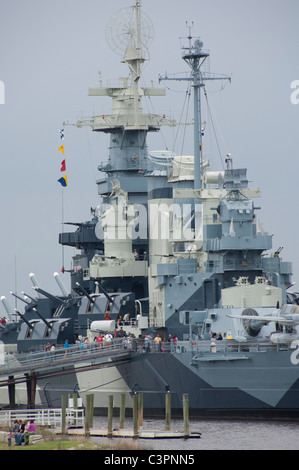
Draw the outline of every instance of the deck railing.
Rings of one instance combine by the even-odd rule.
[[[56,428],[61,428],[62,424],[62,409],[56,408],[50,409],[33,409],[11,410],[0,410],[0,426],[12,426],[15,420],[20,420],[24,421],[33,419],[36,425],[45,426],[50,426]],[[70,427],[74,426],[79,427],[85,427],[85,414],[83,408],[66,408],[66,426]]]
[[[93,342],[84,343],[83,345],[79,344],[71,345],[66,349],[62,346],[55,347],[54,351],[43,351],[20,353],[10,354],[6,354],[0,366],[0,375],[15,373],[19,371],[40,369],[61,364],[73,363],[82,360],[88,360],[99,356],[106,357],[104,356],[110,357],[126,351],[126,345],[123,339],[115,339],[110,342],[101,343]]]
[[[133,352],[142,353],[165,353],[170,352],[174,354],[180,354],[186,352],[193,354],[208,354],[212,352],[211,341],[207,340],[193,341],[178,341],[162,342],[157,345],[153,339],[142,338],[144,339],[127,337],[114,339],[110,342],[98,343],[94,342],[86,343],[82,345],[71,345],[67,350],[62,346],[58,347],[53,351],[43,351],[23,353],[6,354],[4,360],[0,366],[0,376],[29,371],[73,363],[80,361],[88,361],[97,358],[103,357],[103,359],[119,355]],[[291,350],[291,344],[272,344],[264,340],[250,340],[246,342],[239,342],[232,340],[223,340],[221,341],[215,341],[216,352],[225,354],[228,353],[251,351],[265,352],[270,349],[275,350]]]

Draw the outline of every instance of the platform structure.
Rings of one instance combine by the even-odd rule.
[[[84,408],[80,398],[75,394],[62,396],[61,408],[43,409],[0,410],[0,425],[3,427],[11,427],[15,420],[33,420],[38,425],[45,427],[49,427],[51,432],[56,435],[63,435],[91,437],[123,438],[144,439],[178,439],[201,438],[201,433],[197,431],[190,431],[189,424],[189,406],[188,395],[183,395],[183,423],[181,431],[171,429],[171,394],[167,393],[165,401],[165,427],[160,423],[158,428],[154,428],[147,429],[143,422],[143,394],[137,394],[133,396],[133,419],[131,427],[125,427],[124,423],[125,419],[125,394],[121,394],[121,405],[118,427],[113,426],[113,395],[108,396],[107,417],[107,428],[102,427],[98,428],[93,426],[93,413],[94,395],[89,393],[86,397],[86,402]]]

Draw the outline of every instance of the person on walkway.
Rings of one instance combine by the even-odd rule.
[[[106,312],[104,316],[105,320],[111,320],[111,316],[109,312]]]
[[[154,339],[155,347],[156,351],[161,351],[161,345],[162,339],[158,333]]]
[[[125,325],[129,325],[130,323],[130,313],[128,313],[124,315],[124,321]]]
[[[69,342],[67,339],[64,344],[65,354],[66,357],[67,353],[67,352],[70,347]]]
[[[98,334],[97,338],[96,336],[96,341],[98,344],[100,349],[102,346],[103,342],[103,338],[101,334]]]

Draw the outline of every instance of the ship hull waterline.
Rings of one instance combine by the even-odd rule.
[[[127,416],[132,414],[132,397],[134,393],[143,393],[144,416],[165,417],[165,395],[171,392],[172,417],[183,415],[183,395],[188,394],[190,417],[262,419],[266,418],[299,420],[299,366],[291,363],[291,350],[281,351],[273,350],[269,352],[244,352],[233,358],[226,357],[221,353],[208,356],[204,359],[192,364],[190,353],[138,353],[132,354],[131,360],[115,365],[86,368],[78,363],[71,369],[45,377],[38,375],[35,406],[45,408],[56,408],[61,406],[61,394],[79,393],[85,403],[86,394],[94,393],[94,415],[107,415],[108,395],[113,395],[116,415],[120,405],[120,395],[125,392]],[[26,383],[16,385],[16,406],[26,407],[27,401]],[[0,392],[0,402],[2,407],[7,407],[9,403],[7,387],[1,387]]]

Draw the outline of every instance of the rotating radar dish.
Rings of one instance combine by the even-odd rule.
[[[137,55],[133,58],[142,59],[148,59],[148,50],[153,38],[153,26],[151,20],[144,12],[140,11],[140,7],[136,6],[122,9],[116,12],[109,21],[106,27],[106,39],[111,49],[119,55],[126,59],[129,50],[134,50]]]

